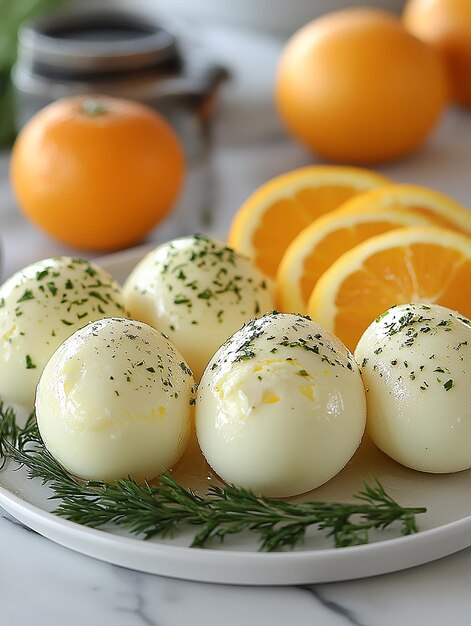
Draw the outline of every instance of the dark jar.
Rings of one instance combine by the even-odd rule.
[[[166,26],[155,22],[140,14],[111,11],[107,12],[81,12],[58,14],[25,23],[19,31],[18,58],[11,74],[17,102],[17,124],[19,128],[36,112],[51,102],[63,97],[87,94],[103,94],[140,101],[157,110],[171,123],[182,141],[189,164],[204,178],[210,142],[210,123],[220,84],[228,75],[222,66],[210,61],[185,41],[183,37],[179,38]],[[204,199],[200,197],[201,211],[206,211]],[[207,182],[201,181],[202,190]],[[196,220],[192,227],[198,228]]]
[[[61,97],[90,93],[101,93],[140,101],[158,110],[167,117],[180,135],[189,155],[198,151],[197,146],[205,133],[219,85],[226,75],[224,68],[203,58],[188,48],[183,52],[184,47],[168,29],[139,15],[120,12],[103,13],[80,13],[61,15],[26,23],[19,31],[18,61],[13,69],[13,80],[18,98],[18,121],[21,125],[43,106]]]

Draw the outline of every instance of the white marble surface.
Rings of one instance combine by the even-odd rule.
[[[470,623],[471,549],[433,563],[400,573],[351,582],[285,588],[221,586],[167,579],[135,572],[103,563],[62,548],[24,528],[6,515],[0,515],[0,625],[19,626],[35,623],[51,626],[94,624],[117,626],[246,625],[267,623],[273,626],[319,624],[323,626],[395,626],[399,624],[419,626],[466,625]],[[280,45],[279,41],[228,31],[209,30],[202,34],[205,44],[233,67],[233,82],[226,87],[216,125],[207,201],[214,213],[213,232],[224,233],[236,208],[255,187],[272,176],[313,161],[305,151],[287,139],[277,123],[270,97],[273,73]],[[382,171],[396,180],[430,185],[471,206],[471,112],[450,110],[424,148],[410,158],[382,167]],[[36,231],[18,213],[8,185],[7,158],[5,154],[0,160],[0,235],[3,248],[2,276],[6,276],[33,259],[71,251]],[[153,238],[162,238],[185,230],[194,202],[188,190],[176,215],[164,230],[153,232]]]

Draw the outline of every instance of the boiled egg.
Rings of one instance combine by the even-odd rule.
[[[299,315],[274,313],[249,322],[232,336],[216,353],[206,368],[198,390],[196,412],[196,432],[201,449],[209,464],[223,480],[268,496],[283,497],[303,493],[323,484],[339,472],[350,459],[360,443],[365,426],[366,406],[364,390],[359,369],[352,356],[339,339],[308,318]]]
[[[136,480],[150,479],[160,474],[164,468],[170,468],[181,456],[187,444],[191,427],[190,414],[194,391],[191,371],[180,353],[161,333],[145,324],[122,318],[107,318],[89,324],[72,335],[58,348],[47,364],[39,381],[36,398],[36,411],[38,426],[45,445],[54,457],[70,472],[82,478],[96,480],[114,480],[130,476]]]
[[[385,453],[403,465],[421,471],[439,473],[463,470],[471,467],[471,322],[459,313],[435,304],[407,304],[393,307],[373,322],[364,333],[357,346],[355,356],[361,367],[366,390],[368,411],[367,430],[376,445]]]
[[[8,401],[32,407],[37,383],[47,361],[64,340],[88,322],[107,316],[123,315],[123,303],[120,286],[109,274],[89,261],[68,257],[58,257],[40,261],[25,268],[14,275],[0,287],[0,396]]]
[[[224,341],[245,322],[254,317],[273,309],[274,303],[272,287],[269,280],[246,258],[219,242],[201,235],[196,235],[175,240],[160,246],[141,261],[130,275],[124,286],[125,305],[132,316],[145,322],[164,332],[182,352],[198,380],[211,357]]]

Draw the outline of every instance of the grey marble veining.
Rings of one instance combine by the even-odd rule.
[[[117,626],[171,626],[189,623],[195,626],[216,624],[257,626],[263,616],[272,626],[283,626],[294,621],[300,626],[316,623],[328,626],[395,626],[399,624],[413,624],[419,626],[438,626],[446,623],[458,626],[469,624],[471,573],[471,549],[433,563],[403,572],[369,579],[332,584],[291,587],[250,587],[208,584],[162,578],[110,565],[73,552],[49,541],[2,516],[0,520],[0,546],[1,552],[0,593],[4,623],[13,626],[22,626],[33,621],[53,625],[82,626],[84,622]]]
[[[413,624],[419,626],[438,626],[446,623],[458,626],[469,624],[471,571],[471,550],[464,551],[447,559],[404,572],[360,581],[296,587],[250,587],[207,584],[161,578],[109,565],[72,552],[0,518],[2,560],[0,579],[3,623],[13,626],[23,626],[35,620],[39,624],[78,626],[86,623],[119,626],[175,626],[190,623],[195,626],[216,624],[258,626],[262,619],[273,626],[321,624],[325,626],[391,626],[399,624]]]

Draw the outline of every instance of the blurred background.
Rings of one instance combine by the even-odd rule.
[[[119,5],[142,10],[154,15],[167,15],[194,22],[210,22],[242,27],[286,37],[294,33],[297,29],[311,20],[323,14],[340,9],[356,6],[362,4],[356,0],[292,0],[288,2],[281,0],[199,0],[195,2],[191,0],[138,0],[134,2],[130,0],[105,0],[100,4],[110,6],[115,6]],[[401,12],[405,0],[377,0],[364,3],[373,6],[377,6],[397,13]],[[86,0],[92,4],[97,4],[90,0]]]
[[[89,76],[100,71],[99,56],[107,51],[99,46],[112,37],[115,45],[109,47],[108,56],[114,55],[126,38],[129,45],[134,20],[162,25],[178,38],[178,47],[197,46],[205,43],[200,29],[210,25],[252,31],[285,39],[309,21],[327,12],[360,5],[354,0],[293,0],[289,3],[279,0],[200,0],[196,2],[188,0],[73,0],[0,0],[0,55],[2,112],[0,131],[0,141],[4,145],[14,138],[13,120],[15,116],[10,78],[10,73],[18,55],[17,34],[22,24],[32,24],[36,41],[31,36],[31,32],[23,33],[19,51],[20,65],[18,82],[21,90],[27,80],[24,65],[29,64],[29,70],[38,70],[38,75],[29,78],[30,102],[19,101],[25,109],[20,115],[19,124],[25,121],[41,103],[39,95],[40,86],[32,84],[40,75],[55,74],[57,78],[72,80],[72,69],[64,57],[73,54],[80,56],[70,45],[91,36],[78,18],[67,18],[62,23],[62,32],[58,32],[61,26],[59,15],[128,13],[129,18],[120,21],[121,31],[114,25],[114,33],[110,34],[110,24],[100,30],[96,27],[96,51],[94,60],[87,59]],[[403,8],[404,0],[379,0],[367,3],[399,14]],[[42,43],[37,39],[38,31],[55,37],[55,60],[46,58],[51,41]],[[61,95],[59,87],[48,92],[44,87],[43,101]],[[206,83],[200,87],[209,91],[222,78],[222,74],[211,77],[215,84]],[[134,46],[145,32],[145,26],[141,33],[135,32]],[[62,77],[58,72],[61,55],[64,64]],[[147,60],[141,59],[141,66],[145,66]],[[137,60],[134,69],[141,69]],[[52,67],[45,67],[49,61]]]
[[[70,252],[68,247],[50,239],[26,221],[18,211],[8,178],[9,151],[18,129],[42,107],[58,98],[83,93],[102,93],[139,100],[161,112],[171,124],[182,141],[189,166],[185,185],[172,216],[148,235],[147,240],[161,240],[199,230],[224,237],[235,212],[251,192],[272,177],[300,166],[325,161],[292,138],[281,122],[275,106],[274,91],[277,64],[287,39],[302,25],[328,12],[361,4],[350,0],[133,0],[0,0],[0,143],[4,152],[0,162],[0,223],[23,238],[24,247],[20,258],[17,240],[4,236],[4,275],[38,257]],[[469,162],[468,138],[471,129],[468,112],[455,107],[446,113],[420,149],[397,160],[374,163],[373,168],[398,181],[429,184],[469,205],[468,181],[463,175],[463,163]],[[383,8],[399,16],[404,6],[403,0],[370,0],[367,5]]]

